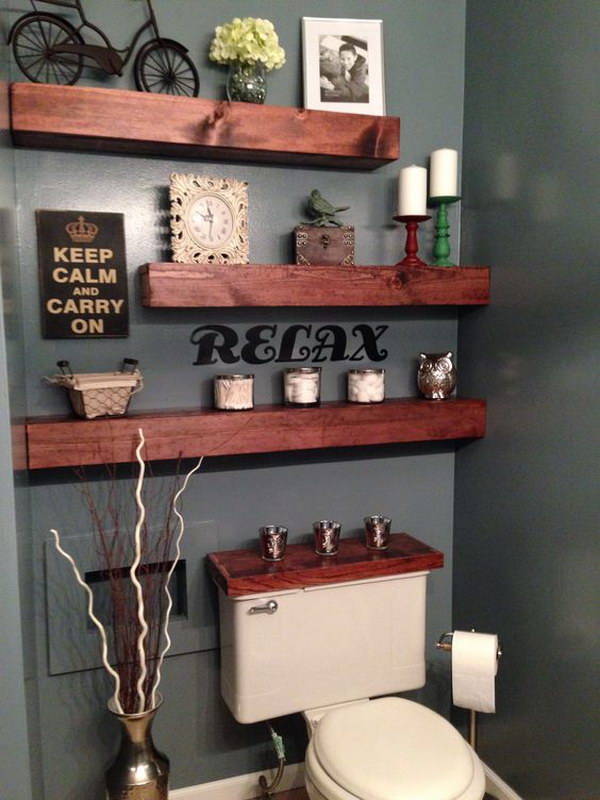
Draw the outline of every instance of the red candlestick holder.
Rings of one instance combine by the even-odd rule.
[[[430,219],[432,215],[395,215],[392,219],[405,223],[407,232],[405,248],[406,255],[396,266],[425,266],[427,263],[418,257],[418,238],[417,234],[419,223]]]

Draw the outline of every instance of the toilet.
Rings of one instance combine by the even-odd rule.
[[[485,791],[485,779],[480,760],[459,733],[444,718],[419,703],[395,697],[386,697],[326,711],[314,729],[305,758],[305,770],[308,795],[313,800],[481,800]]]
[[[420,687],[425,683],[425,610],[427,570],[323,585],[309,585],[231,597],[219,586],[221,653],[221,692],[235,719],[246,724],[301,711],[310,735],[305,761],[306,787],[310,800],[482,800],[486,790],[483,768],[473,749],[447,720],[421,704],[391,695]]]

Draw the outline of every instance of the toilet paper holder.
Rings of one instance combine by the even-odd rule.
[[[436,644],[436,648],[448,652],[452,652],[452,644],[453,632],[446,632],[440,636]],[[499,640],[497,651],[497,660],[499,660],[502,655],[502,646]],[[471,632],[475,632],[475,629],[471,629]]]
[[[468,741],[473,750],[477,751],[477,712],[469,708]],[[440,636],[436,644],[436,648],[448,652],[452,652],[452,646],[453,632],[446,632]],[[499,640],[495,659],[499,660],[502,655],[502,646]],[[475,632],[474,627],[470,632]]]

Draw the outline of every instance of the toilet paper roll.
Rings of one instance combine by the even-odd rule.
[[[489,713],[495,713],[495,679],[498,663],[497,657],[498,645],[498,637],[494,634],[460,631],[454,631],[452,641],[452,689],[454,705],[472,710]]]

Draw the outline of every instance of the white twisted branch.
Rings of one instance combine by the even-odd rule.
[[[181,552],[180,545],[184,530],[184,519],[177,507],[177,503],[180,497],[184,492],[190,478],[200,467],[204,458],[202,456],[194,468],[187,474],[181,487],[173,498],[172,508],[174,513],[178,517],[179,529],[175,549],[175,558],[172,563],[167,576],[165,584],[165,591],[167,598],[167,608],[164,621],[163,632],[165,639],[165,645],[159,657],[155,678],[151,694],[151,708],[155,707],[156,703],[156,694],[161,678],[161,667],[165,656],[171,645],[171,639],[168,630],[168,625],[173,603],[171,594],[169,590],[169,584],[173,573],[180,558]]]
[[[140,632],[136,645],[140,667],[140,672],[136,687],[139,702],[138,712],[147,710],[147,699],[142,687],[148,675],[145,642],[149,629],[146,619],[142,585],[138,578],[137,571],[141,562],[141,533],[146,514],[145,507],[141,497],[145,472],[145,463],[141,455],[145,442],[143,430],[138,428],[139,443],[136,449],[136,458],[140,466],[140,470],[136,484],[135,498],[138,509],[138,515],[134,533],[134,559],[128,571],[136,592],[137,608],[137,616],[140,627]],[[179,529],[175,545],[175,557],[168,572],[164,588],[167,598],[167,608],[162,633],[165,638],[165,645],[159,657],[156,673],[150,696],[150,709],[156,705],[156,695],[161,677],[161,668],[165,656],[171,645],[171,639],[168,632],[168,625],[173,604],[169,586],[170,581],[181,555],[180,545],[184,532],[184,520],[177,506],[179,499],[187,487],[190,477],[201,467],[203,456],[186,476],[181,487],[174,496],[172,503],[173,512],[178,519]],[[88,595],[87,613],[100,634],[102,662],[105,668],[114,680],[115,688],[112,700],[115,710],[119,713],[125,713],[119,698],[121,683],[119,674],[108,662],[108,644],[105,626],[93,612],[93,592],[83,578],[72,556],[62,548],[58,531],[51,528],[56,549],[70,564],[76,579]]]
[[[140,469],[136,486],[135,497],[139,512],[134,534],[134,550],[135,556],[130,568],[129,574],[136,591],[137,603],[137,615],[141,630],[137,642],[137,649],[140,667],[140,674],[136,685],[139,702],[138,712],[146,711],[146,697],[143,690],[143,686],[147,673],[146,657],[144,644],[149,628],[145,618],[145,611],[142,586],[137,576],[137,570],[141,561],[141,531],[145,518],[145,508],[141,498],[141,494],[145,470],[145,463],[140,455],[145,443],[144,431],[139,427],[138,432],[140,441],[136,449],[136,458],[140,466]]]
[[[125,713],[119,699],[120,685],[120,679],[119,675],[113,668],[108,661],[108,648],[106,632],[103,625],[93,612],[93,594],[88,584],[84,581],[76,564],[71,555],[62,548],[58,531],[55,528],[50,530],[54,537],[54,543],[57,550],[70,564],[77,581],[85,591],[88,599],[87,604],[87,611],[88,615],[97,628],[101,638],[102,662],[108,673],[113,677],[115,685],[115,690],[113,696],[114,707],[119,714]]]

